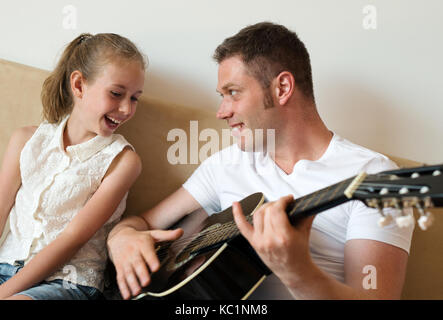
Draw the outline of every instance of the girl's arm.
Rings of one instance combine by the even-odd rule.
[[[21,184],[20,167],[19,161],[21,152],[24,146],[34,133],[37,127],[30,126],[20,128],[14,131],[11,137],[5,152],[2,165],[0,171],[0,235],[3,233],[4,227],[11,209],[15,201],[16,194]]]
[[[82,209],[67,226],[65,230],[52,242],[42,250],[13,277],[9,280],[0,286],[0,298],[5,298],[27,289],[37,283],[42,281],[55,272],[72,258],[76,253],[102,226],[112,215],[128,190],[135,181],[141,171],[141,160],[135,152],[129,149],[125,149],[115,158],[101,184],[95,193]]]

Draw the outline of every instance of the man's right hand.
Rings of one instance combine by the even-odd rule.
[[[117,275],[117,282],[123,299],[128,299],[141,293],[141,288],[147,286],[150,281],[150,272],[154,272],[158,270],[160,266],[160,262],[155,251],[155,243],[162,241],[175,240],[182,236],[183,229],[167,230],[158,230],[138,231],[131,227],[125,227],[108,239],[108,246],[109,254],[115,266]]]

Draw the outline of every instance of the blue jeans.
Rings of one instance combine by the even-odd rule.
[[[18,293],[15,295],[25,295],[34,300],[95,300],[104,298],[101,292],[97,289],[93,287],[79,285],[58,279],[50,281],[43,281],[24,291]],[[21,260],[12,265],[4,263],[0,263],[0,284],[4,283],[16,274],[25,265]]]

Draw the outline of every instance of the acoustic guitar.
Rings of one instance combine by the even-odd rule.
[[[244,237],[242,237],[233,219],[231,207],[208,217],[202,209],[190,215],[178,224],[186,231],[180,239],[170,242],[159,243],[156,249],[161,265],[159,270],[151,275],[151,282],[135,299],[151,299],[155,298],[174,299],[246,299],[263,281],[271,272],[263,263]],[[292,224],[297,223],[298,219],[318,213],[352,200],[359,200],[369,207],[378,209],[380,213],[379,225],[382,227],[394,221],[401,227],[415,223],[414,210],[403,210],[412,207],[419,217],[418,224],[424,231],[432,224],[432,213],[425,211],[430,208],[443,206],[443,165],[436,165],[387,171],[370,175],[362,173],[354,177],[294,200],[287,206],[286,211]],[[266,201],[263,193],[255,193],[240,201],[244,213],[248,221],[252,223],[252,215]],[[397,214],[395,218],[383,208],[393,208],[401,210],[401,214]]]

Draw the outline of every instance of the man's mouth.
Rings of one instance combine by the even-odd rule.
[[[237,137],[241,135],[241,131],[245,128],[244,123],[236,123],[238,124],[231,125],[231,135]]]

